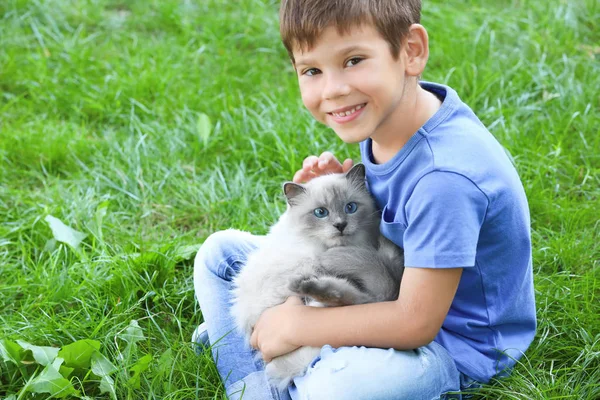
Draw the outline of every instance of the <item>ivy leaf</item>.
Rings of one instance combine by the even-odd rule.
[[[60,242],[67,244],[73,248],[77,249],[82,240],[87,236],[86,234],[79,232],[64,224],[61,220],[50,215],[49,215],[44,219],[49,225],[55,239]]]
[[[36,346],[24,341],[17,340],[17,342],[23,349],[31,351],[33,355],[35,361],[40,364],[46,366],[53,362],[56,358],[58,356],[59,348],[44,346]]]
[[[113,372],[117,371],[117,367],[114,366],[104,355],[97,351],[92,354],[91,363],[91,368],[93,373],[98,376],[103,377],[107,376]]]
[[[149,369],[150,364],[153,358],[150,354],[146,354],[146,355],[139,359],[129,370],[135,373],[128,381],[134,389],[140,389],[140,381],[141,373]]]
[[[14,342],[10,341],[6,339],[2,339],[0,342],[0,355],[3,361],[7,362],[11,362],[18,365],[23,359],[23,350],[21,346]]]
[[[161,355],[155,368],[156,374],[155,372],[154,378],[158,378],[159,380],[163,380],[163,389],[167,392],[173,392],[175,389],[173,384],[169,378],[168,378],[172,368],[174,361],[173,354],[171,348],[167,348]]]
[[[96,210],[95,215],[96,224],[98,237],[101,243],[102,241],[103,243],[103,234],[102,230],[103,224],[103,220],[107,213],[108,207],[108,206],[110,202],[108,200],[99,204]]]
[[[61,365],[59,369],[59,373],[65,378],[68,378],[75,369],[62,365]]]
[[[205,147],[207,145],[212,129],[210,120],[208,116],[204,113],[200,113],[198,117],[196,126],[198,135]]]
[[[28,390],[34,393],[49,393],[51,397],[62,398],[71,395],[78,395],[79,393],[73,386],[70,381],[66,379],[57,371],[64,360],[60,358],[56,358],[54,363],[49,363],[39,375],[33,379],[27,389]]]
[[[100,349],[101,345],[99,341],[84,339],[85,340],[80,340],[65,346],[59,351],[58,356],[65,360],[65,366],[74,368],[89,369],[91,365],[92,354]]]
[[[159,358],[158,362],[157,371],[157,376],[167,376],[172,368],[173,363],[173,359],[172,350],[169,348],[163,352]]]
[[[178,247],[173,255],[173,258],[176,263],[180,263],[179,262],[193,259],[197,253],[201,245],[188,245],[186,246]]]
[[[54,252],[57,246],[57,240],[53,238],[47,241],[44,247],[44,251],[50,253]]]
[[[138,323],[137,320],[131,320],[129,326],[124,333],[119,336],[124,340],[130,345],[134,344],[137,342],[145,339],[143,332]]]
[[[110,376],[106,375],[107,376],[102,376],[99,387],[102,394],[103,393],[109,393],[111,397],[111,398],[116,400],[116,394],[114,381]]]

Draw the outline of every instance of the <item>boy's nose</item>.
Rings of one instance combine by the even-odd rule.
[[[337,75],[329,75],[326,79],[326,81],[323,87],[323,99],[333,99],[344,96],[350,94],[350,85],[343,79]]]

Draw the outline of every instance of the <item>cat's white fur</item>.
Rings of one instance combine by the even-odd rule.
[[[358,165],[346,175],[337,174],[320,177],[301,187],[297,202],[292,201],[292,193],[288,193],[288,208],[254,252],[250,254],[247,263],[234,280],[234,299],[231,312],[239,329],[249,339],[253,328],[261,314],[267,309],[283,302],[289,297],[296,295],[290,288],[292,278],[300,276],[314,276],[316,267],[315,260],[329,249],[341,246],[368,246],[394,262],[402,261],[402,255],[396,247],[379,234],[379,218],[376,214],[376,208],[364,184],[364,166]],[[271,382],[281,388],[286,387],[294,376],[302,375],[309,364],[319,354],[320,348],[302,347],[295,351],[275,359],[266,365],[266,372]],[[312,221],[307,215],[316,207],[321,207],[323,203],[332,204],[332,197],[348,196],[361,202],[363,215],[359,215],[349,221],[346,235],[340,235],[336,228],[330,227],[319,220]],[[367,284],[371,292],[386,293],[388,297],[396,295],[401,274],[396,276],[395,283],[387,285],[389,279],[381,272],[370,273]],[[331,218],[346,218],[342,213],[335,217],[332,212]],[[320,306],[315,301],[309,305]],[[380,301],[374,297],[369,301]],[[336,270],[343,267],[333,266]]]
[[[247,264],[236,277],[234,293],[235,301],[232,306],[231,311],[236,321],[238,328],[247,336],[248,342],[253,328],[261,314],[267,309],[283,302],[287,298],[296,294],[289,289],[290,278],[303,273],[312,274],[312,264],[309,260],[323,252],[326,248],[317,248],[303,238],[291,235],[285,213],[277,224],[273,226],[262,246],[250,254]],[[302,347],[297,350],[281,357],[276,358],[266,365],[266,373],[272,383],[282,389],[286,387],[294,376],[303,374],[306,368],[319,353],[321,349],[312,347]]]

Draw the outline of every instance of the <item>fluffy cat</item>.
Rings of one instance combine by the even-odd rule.
[[[403,268],[403,251],[379,233],[380,216],[375,204],[366,187],[364,165],[358,164],[345,174],[333,174],[315,178],[306,184],[284,183],[284,192],[289,207],[272,228],[258,249],[250,254],[247,264],[235,278],[234,299],[231,310],[239,330],[249,337],[256,322],[263,311],[281,303],[291,296],[302,296],[310,306],[335,306],[392,300],[397,299]],[[286,387],[294,376],[302,375],[310,363],[319,353],[319,348],[303,347],[291,353],[276,358],[266,365],[266,372],[271,382],[281,388]]]

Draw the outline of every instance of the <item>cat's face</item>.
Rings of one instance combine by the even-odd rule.
[[[366,188],[364,180],[364,166],[359,164],[346,174],[338,174],[328,175],[313,179],[309,183],[302,185],[287,183],[284,187],[289,206],[287,213],[293,228],[303,236],[312,238],[322,242],[327,247],[342,246],[356,244],[362,244],[367,240],[371,240],[378,230],[379,215],[374,202]]]

